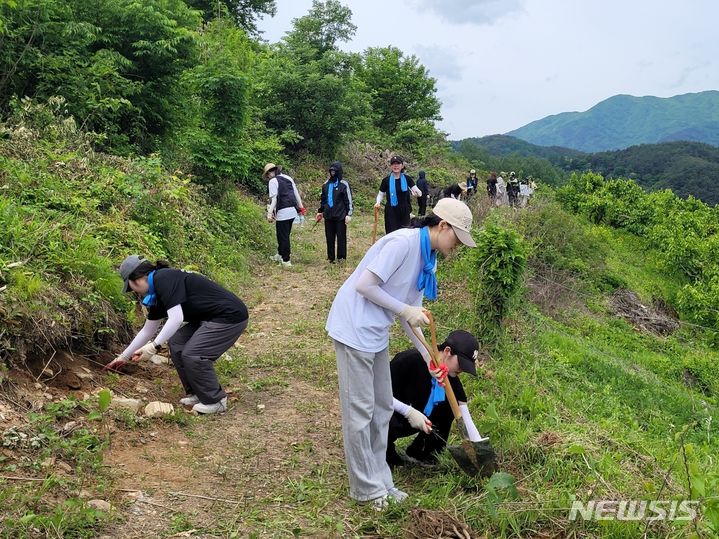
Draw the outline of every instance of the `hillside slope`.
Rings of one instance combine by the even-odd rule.
[[[541,146],[505,135],[492,135],[479,138],[470,138],[453,142],[453,147],[470,160],[480,160],[494,167],[524,169],[535,166],[537,158],[546,162],[545,171],[551,166],[561,170],[556,173],[561,176],[569,172],[595,171],[607,177],[628,177],[633,179],[648,191],[669,189],[682,198],[692,196],[710,205],[719,204],[719,148],[708,144],[682,141],[635,145],[625,149],[608,152],[586,153],[567,148]],[[545,179],[542,175],[535,173],[535,177]],[[510,166],[505,167],[506,160]]]
[[[584,112],[567,112],[546,117],[509,132],[506,134],[543,146],[561,146],[588,152],[622,149],[637,144],[681,140],[689,140],[719,145],[719,91],[711,91],[685,94],[666,98],[650,96],[639,97],[624,95],[610,97]]]

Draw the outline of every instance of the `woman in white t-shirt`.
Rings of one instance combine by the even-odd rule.
[[[389,361],[389,330],[396,317],[400,318],[403,329],[428,362],[428,356],[409,328],[429,323],[422,307],[423,296],[436,300],[437,288],[435,276],[437,250],[447,256],[461,243],[474,248],[475,244],[471,236],[472,214],[464,202],[446,197],[436,204],[432,214],[418,221],[416,227],[398,230],[381,238],[371,247],[355,270],[338,291],[331,308],[325,328],[334,342],[338,369],[344,445],[350,485],[350,496],[360,502],[372,501],[375,508],[383,509],[390,499],[402,502],[408,495],[395,488],[386,458],[388,424],[393,413],[393,402]],[[430,432],[431,424],[422,413],[410,407],[405,416],[416,429]],[[440,378],[444,373],[435,371],[433,375]]]

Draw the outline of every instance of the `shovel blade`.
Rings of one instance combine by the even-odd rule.
[[[465,439],[461,446],[448,446],[448,450],[461,469],[467,474],[471,476],[488,477],[497,470],[496,461],[496,454],[490,443],[486,441],[480,442],[471,442]]]

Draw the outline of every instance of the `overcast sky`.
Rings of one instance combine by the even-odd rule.
[[[442,120],[438,125],[454,139],[506,132],[548,115],[569,111],[582,111],[615,94],[670,96],[719,88],[719,0],[425,0],[344,0],[343,4],[350,7],[357,30],[354,40],[341,46],[344,50],[359,52],[369,47],[394,45],[407,54],[415,54],[437,80],[438,96],[442,102]],[[260,21],[265,40],[276,42],[290,29],[292,19],[306,15],[312,4],[312,0],[277,0],[277,16]]]

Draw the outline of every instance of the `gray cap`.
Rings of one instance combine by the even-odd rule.
[[[142,262],[147,260],[138,255],[128,255],[121,264],[119,270],[120,275],[124,281],[123,293],[128,292],[129,288],[129,284],[128,283],[129,277]]]

